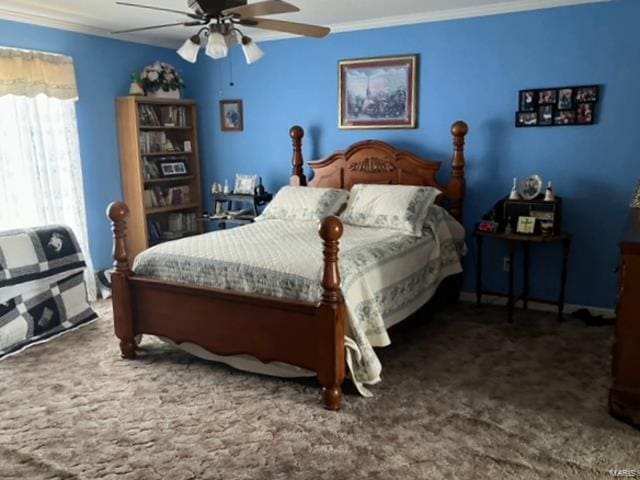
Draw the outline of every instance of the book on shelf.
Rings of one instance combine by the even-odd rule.
[[[181,106],[161,106],[160,109],[160,120],[162,126],[171,127],[187,127],[186,114],[186,108]]]
[[[161,124],[155,109],[151,105],[141,104],[139,106],[139,110],[140,124],[143,126],[160,126]]]
[[[139,111],[140,125],[144,127],[187,127],[187,109],[183,106],[156,106],[145,104],[139,104]]]
[[[191,203],[190,186],[176,186],[174,187],[156,187],[144,190],[144,204],[145,208],[151,208],[169,206],[176,206]]]

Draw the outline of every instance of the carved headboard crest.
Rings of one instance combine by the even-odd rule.
[[[395,170],[395,166],[389,161],[375,157],[368,157],[360,161],[353,162],[349,164],[349,169],[352,171],[370,173],[390,172]]]
[[[413,185],[430,186],[440,189],[450,211],[456,218],[461,219],[465,192],[465,166],[464,149],[465,137],[468,132],[467,124],[461,121],[453,124],[451,131],[453,136],[454,150],[451,166],[451,179],[445,185],[438,182],[437,175],[443,163],[420,158],[413,153],[397,149],[391,145],[381,141],[369,140],[356,143],[345,150],[334,153],[325,159],[308,163],[314,174],[312,180],[308,182],[309,186],[350,189],[356,183]],[[301,144],[304,132],[300,126],[291,128],[291,136],[293,140],[293,172],[291,183],[296,185],[308,185],[304,174]]]

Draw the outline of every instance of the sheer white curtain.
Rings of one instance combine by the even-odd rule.
[[[95,283],[90,254],[83,185],[83,179],[76,116],[75,101],[54,98],[41,94],[34,97],[6,95],[0,97],[0,226],[1,230],[57,224],[65,224],[71,227],[78,239],[88,266],[86,278],[90,298],[95,298]]]

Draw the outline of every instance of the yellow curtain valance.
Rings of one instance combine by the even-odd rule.
[[[78,94],[73,59],[66,56],[34,51],[0,47],[0,96],[12,94],[13,95],[32,97],[41,94],[61,99],[78,99]]]

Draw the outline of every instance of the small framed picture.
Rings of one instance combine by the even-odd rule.
[[[188,170],[185,161],[165,161],[160,163],[160,167],[161,175],[164,177],[179,176],[188,174]]]
[[[538,102],[537,101],[537,92],[534,90],[524,90],[520,92],[520,111],[525,112],[535,112]]]
[[[564,88],[559,90],[558,95],[558,99],[557,108],[560,110],[569,110],[573,109],[573,88]]]
[[[590,102],[592,103],[598,101],[599,94],[599,90],[598,86],[587,86],[585,87],[580,87],[576,89],[575,101],[578,103]]]
[[[538,92],[538,103],[541,105],[547,105],[551,104],[552,105],[557,102],[557,90],[553,89],[549,89],[547,90],[542,90]]]
[[[220,103],[220,122],[222,131],[243,131],[243,107],[242,100],[222,100]]]
[[[519,216],[517,224],[517,230],[516,228],[517,233],[528,234],[534,234],[535,232],[536,223],[537,219],[535,217]]]
[[[593,124],[594,120],[594,104],[590,103],[579,103],[576,112],[576,124],[586,125]]]
[[[549,126],[553,125],[553,121],[554,117],[553,112],[553,105],[542,105],[539,107],[538,118],[538,125],[543,126]]]
[[[538,126],[538,112],[516,112],[516,126],[521,127]]]
[[[576,112],[572,110],[570,111],[560,111],[556,112],[556,116],[554,118],[554,125],[571,125],[575,124],[576,120]]]
[[[254,175],[236,174],[234,193],[239,194],[254,195],[258,180],[258,176]]]

